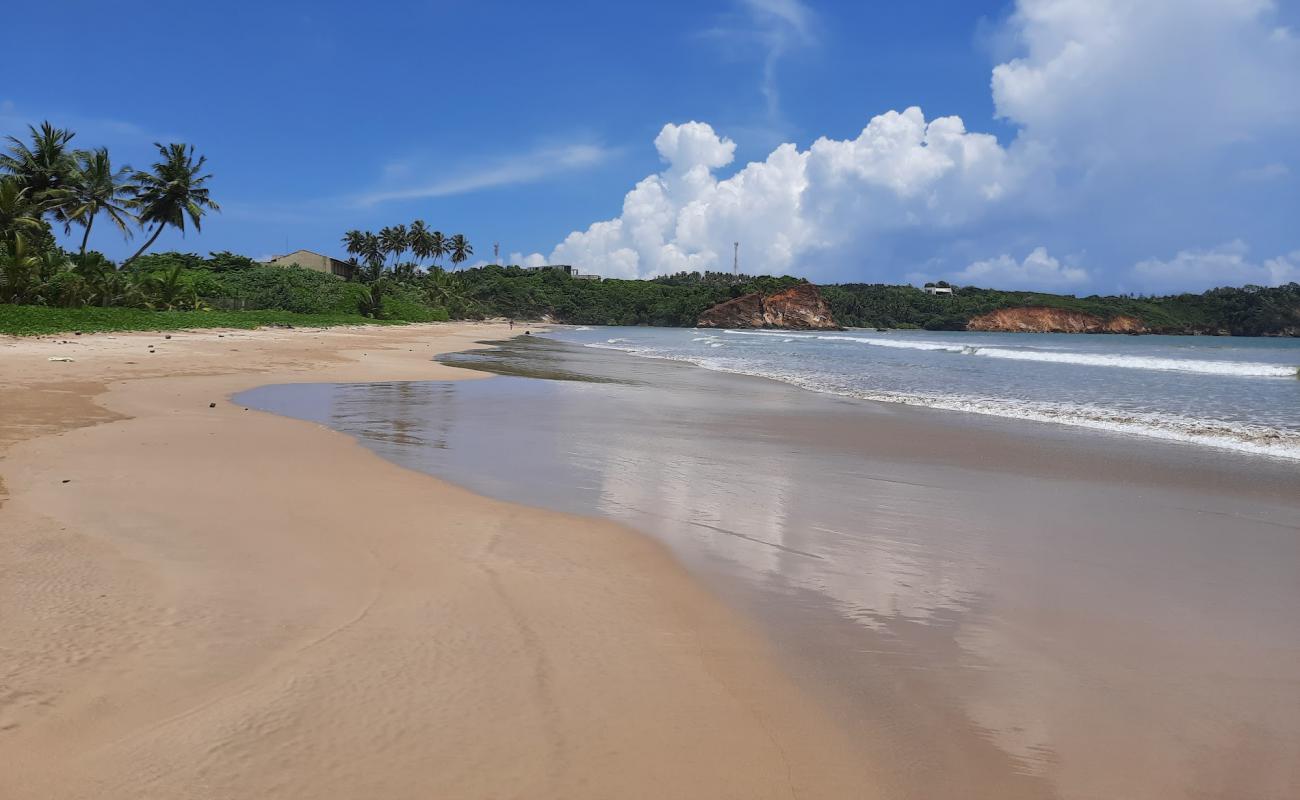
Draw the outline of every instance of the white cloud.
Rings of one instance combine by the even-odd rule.
[[[611,157],[615,151],[595,144],[572,144],[563,146],[540,148],[524,154],[503,157],[448,176],[440,176],[424,181],[415,181],[410,177],[420,169],[408,161],[393,162],[384,167],[384,187],[353,198],[357,206],[368,206],[390,201],[452,196],[489,188],[535,182],[557,174],[594,167]]]
[[[1241,180],[1251,182],[1269,182],[1284,179],[1290,175],[1290,169],[1285,164],[1278,162],[1273,162],[1256,167],[1238,170],[1237,177]]]
[[[780,117],[777,68],[782,58],[796,48],[812,46],[817,43],[817,17],[810,7],[800,0],[736,0],[737,13],[723,16],[721,23],[703,32],[715,44],[733,50],[739,42],[746,51],[758,50],[762,57],[762,77],[758,88],[764,97],[768,119]]]
[[[1018,55],[993,69],[992,90],[997,113],[1019,128],[1012,143],[969,130],[960,117],[925,118],[918,107],[878,114],[854,139],[819,139],[805,149],[782,143],[766,157],[727,175],[737,146],[703,122],[666,125],[654,142],[666,167],[640,180],[625,197],[621,214],[570,234],[546,258],[610,276],[646,276],[684,270],[730,268],[732,243],[740,240],[743,270],[808,274],[811,264],[839,263],[860,270],[865,261],[890,258],[889,247],[900,241],[914,242],[913,264],[946,252],[935,273],[960,266],[1064,287],[1100,277],[1071,266],[1048,266],[1049,256],[970,263],[970,254],[1007,252],[1031,236],[1055,249],[1115,248],[1106,258],[1131,264],[1134,249],[1160,231],[1131,224],[1159,210],[1164,218],[1193,226],[1224,224],[1186,191],[1190,175],[1210,186],[1237,178],[1282,180],[1300,128],[1300,42],[1274,22],[1274,3],[1261,0],[1020,0],[1006,27]],[[810,28],[803,4],[763,0],[747,4],[794,43]],[[1125,243],[1095,219],[1125,224]],[[1250,162],[1267,166],[1242,171]]]
[[[1162,159],[1180,158],[1198,150],[1246,141],[1281,126],[1293,125],[1300,110],[1300,42],[1270,23],[1276,3],[1265,0],[1020,0],[1009,22],[1025,54],[993,69],[992,88],[997,114],[1023,127],[1025,135],[1060,146],[1063,155],[1090,165],[1135,157]]]
[[[974,262],[958,272],[950,273],[945,277],[951,282],[988,288],[1013,289],[1028,289],[1050,291],[1074,288],[1087,283],[1090,279],[1088,271],[1081,267],[1062,264],[1059,260],[1049,255],[1046,248],[1038,247],[1032,251],[1021,261],[1017,262],[1012,256],[1004,254],[992,259]]]
[[[0,102],[0,128],[5,134],[26,138],[28,126],[39,128],[42,122],[48,121],[57,127],[69,129],[76,134],[73,142],[74,146],[86,148],[106,146],[112,148],[115,163],[124,151],[129,155],[157,155],[150,143],[156,142],[188,141],[185,137],[176,133],[153,131],[132,121],[64,112],[59,110],[24,108],[7,99]]]
[[[855,140],[819,139],[803,152],[790,144],[781,145],[763,161],[751,163],[722,181],[713,172],[731,162],[735,145],[701,122],[665,126],[654,142],[667,168],[642,180],[625,197],[621,216],[571,234],[551,253],[550,260],[613,276],[647,276],[687,270],[725,269],[730,266],[733,242],[740,241],[745,270],[777,273],[797,267],[796,258],[812,249],[834,247],[868,230],[883,231],[930,226],[957,226],[996,204],[1021,181],[1022,170],[992,136],[967,133],[959,117],[926,120],[918,107],[876,116]]]
[[[1132,270],[1136,283],[1146,291],[1163,292],[1184,290],[1198,291],[1221,286],[1238,286],[1247,284],[1273,286],[1300,281],[1300,250],[1258,263],[1249,260],[1249,247],[1238,239],[1211,249],[1180,251],[1170,260],[1148,259],[1137,263]]]
[[[548,263],[544,257],[536,253],[528,255],[527,256],[519,252],[512,252],[506,262],[507,265],[513,265],[525,267],[542,266]]]

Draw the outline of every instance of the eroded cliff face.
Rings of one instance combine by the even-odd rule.
[[[801,284],[765,297],[759,293],[753,293],[718,304],[702,313],[697,322],[698,327],[715,328],[772,328],[802,330],[837,330],[841,327],[834,321],[828,304],[813,284]]]
[[[967,330],[976,331],[1066,333],[1145,333],[1148,329],[1135,317],[1120,315],[1106,319],[1091,314],[1046,307],[1029,307],[997,310],[972,318],[967,324]]]

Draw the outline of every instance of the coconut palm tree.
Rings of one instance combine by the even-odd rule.
[[[41,282],[39,277],[41,266],[40,258],[28,251],[26,243],[20,235],[7,242],[0,242],[0,302],[21,303],[39,303],[42,299],[40,295]]]
[[[473,254],[473,249],[463,234],[456,234],[448,241],[448,251],[453,264],[458,265],[462,263],[466,260]]]
[[[457,274],[447,272],[436,268],[424,277],[422,287],[426,301],[432,305],[446,308],[453,316],[458,317],[475,304],[468,294],[468,288],[463,279]]]
[[[384,298],[388,290],[388,284],[386,279],[379,279],[366,286],[358,299],[358,311],[364,316],[380,319],[383,313],[384,305]]]
[[[381,238],[374,233],[366,232],[360,254],[373,275],[372,279],[377,279],[382,272],[384,261],[384,250]]]
[[[66,201],[63,207],[66,218],[65,230],[74,222],[85,227],[79,250],[79,260],[84,259],[90,233],[96,217],[103,213],[128,239],[132,233],[127,221],[135,219],[126,206],[126,182],[131,173],[129,165],[114,171],[107,149],[100,148],[92,151],[81,151],[76,154],[76,166],[67,184]]]
[[[429,234],[427,245],[430,255],[436,267],[440,259],[449,253],[448,241],[441,231],[436,230]]]
[[[353,229],[348,231],[343,235],[342,242],[347,253],[355,258],[361,257],[368,232]]]
[[[177,143],[166,145],[154,143],[162,159],[153,165],[150,172],[136,171],[132,177],[132,184],[126,189],[142,226],[154,225],[153,232],[143,246],[122,264],[123,268],[144,253],[156,240],[164,228],[170,225],[184,232],[187,217],[196,231],[200,230],[202,217],[208,210],[220,211],[219,205],[210,199],[209,190],[204,184],[211,178],[211,174],[200,174],[207,158],[201,155],[195,162],[193,146]]]
[[[0,179],[0,241],[12,240],[21,237],[25,233],[31,235],[39,235],[43,228],[41,217],[42,207],[32,199],[27,189],[23,188],[15,176],[6,176]]]
[[[383,228],[379,233],[380,243],[385,253],[394,257],[394,265],[400,261],[402,256],[409,248],[409,234],[405,225],[399,225]]]
[[[46,120],[39,128],[29,126],[30,145],[13,136],[7,136],[8,152],[0,155],[0,169],[13,175],[27,192],[31,201],[42,204],[46,210],[54,210],[58,218],[63,219],[57,210],[62,201],[61,193],[75,169],[74,152],[68,147],[75,134],[71,130],[56,128]]]
[[[182,266],[178,264],[161,273],[142,275],[137,280],[137,287],[146,296],[149,307],[156,310],[194,309],[198,304],[197,295],[192,285],[184,279]]]
[[[432,255],[430,244],[431,232],[423,220],[415,220],[409,227],[408,238],[410,249],[417,261],[421,262]]]

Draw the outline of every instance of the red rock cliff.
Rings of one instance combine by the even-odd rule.
[[[1076,333],[1143,333],[1147,331],[1144,325],[1134,317],[1121,315],[1106,319],[1088,313],[1043,307],[1028,307],[996,310],[973,318],[967,323],[967,330],[976,331]]]
[[[702,313],[697,322],[698,327],[715,328],[774,328],[804,330],[837,330],[841,328],[833,320],[829,306],[815,285],[801,284],[765,297],[760,293],[752,293],[716,305]]]

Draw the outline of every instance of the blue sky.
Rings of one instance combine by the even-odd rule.
[[[445,232],[464,232],[486,258],[496,241],[513,260],[563,260],[606,275],[650,275],[682,268],[730,267],[730,241],[740,240],[745,269],[800,274],[819,280],[907,281],[946,277],[964,282],[1067,291],[1154,291],[1300,279],[1300,47],[1291,29],[1300,19],[1295,4],[1250,0],[1021,0],[1017,2],[802,2],[795,0],[641,3],[502,2],[181,4],[65,2],[53,36],[49,9],[27,4],[5,12],[12,78],[0,87],[0,130],[9,134],[44,118],[78,130],[78,145],[108,145],[117,160],[146,165],[154,139],[190,141],[209,158],[214,196],[225,207],[196,234],[163,237],[158,247],[200,251],[228,249],[259,257],[301,247],[338,254],[341,232],[422,218]],[[117,257],[130,247],[105,229],[93,244]]]

